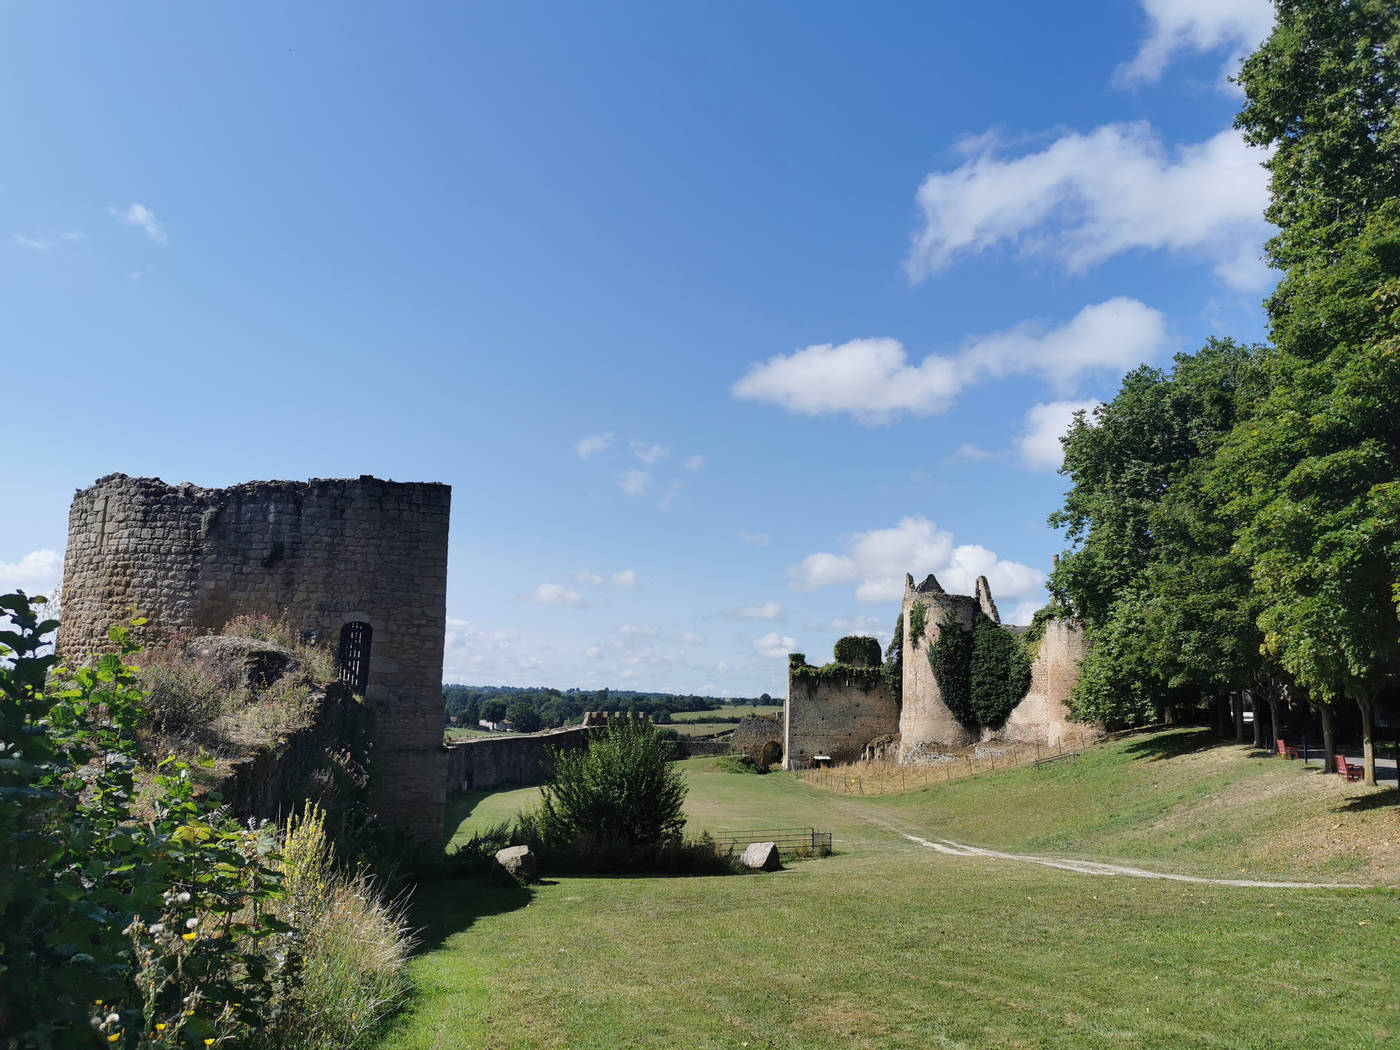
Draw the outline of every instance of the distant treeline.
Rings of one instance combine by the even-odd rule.
[[[673,713],[708,710],[727,705],[749,705],[772,702],[768,694],[753,698],[725,698],[609,689],[591,690],[445,684],[443,688],[447,716],[456,716],[459,725],[475,726],[480,719],[496,722],[507,719],[524,731],[578,724],[586,711],[622,711],[648,714],[656,724],[670,723]]]

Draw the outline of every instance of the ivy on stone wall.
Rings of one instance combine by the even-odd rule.
[[[938,637],[928,649],[928,659],[941,693],[942,701],[959,722],[972,725],[976,720],[972,705],[971,686],[971,667],[973,651],[973,634],[965,630],[954,613],[949,612],[938,625]]]
[[[790,667],[790,678],[793,684],[803,686],[810,693],[820,682],[847,684],[854,684],[866,690],[879,686],[884,680],[883,667],[861,667],[834,662],[818,667],[804,664],[799,666]]]
[[[1031,658],[1019,639],[1011,632],[997,624],[979,610],[971,632],[965,629],[954,614],[950,613],[938,624],[938,638],[929,649],[928,658],[945,705],[963,725],[1000,726],[1026,694],[1031,682]]]
[[[979,611],[976,616],[972,637],[972,651],[970,681],[972,706],[976,719],[983,725],[997,727],[1003,724],[1029,689],[1031,682],[1031,660],[1020,639]]]
[[[1054,620],[1069,618],[1069,612],[1063,605],[1053,601],[1034,613],[1031,623],[1021,639],[1029,658],[1033,661],[1038,653],[1040,643],[1043,638],[1049,623]]]
[[[917,599],[911,606],[909,614],[909,636],[913,647],[917,648],[919,641],[923,638],[927,622],[928,605]]]
[[[869,636],[854,635],[840,638],[834,645],[834,658],[836,663],[860,667],[879,667],[882,661],[881,649],[877,639]]]

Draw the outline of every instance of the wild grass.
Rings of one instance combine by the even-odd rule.
[[[386,901],[378,884],[365,870],[346,873],[336,867],[324,824],[324,813],[309,805],[301,818],[288,821],[280,863],[283,874],[283,895],[279,908],[297,933],[301,969],[299,981],[281,1019],[290,1036],[287,1046],[357,1048],[367,1046],[382,1023],[404,1002],[408,989],[406,967],[413,946],[405,900]]]

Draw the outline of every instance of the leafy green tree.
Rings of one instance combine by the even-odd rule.
[[[1271,260],[1283,270],[1335,257],[1347,241],[1359,235],[1375,210],[1400,194],[1400,17],[1392,0],[1276,0],[1277,25],[1267,40],[1245,60],[1238,80],[1247,98],[1235,122],[1249,142],[1273,150],[1265,164],[1271,174],[1271,201],[1265,214],[1280,230],[1268,245]],[[1290,294],[1286,281],[1270,314],[1276,315]]]
[[[498,723],[505,719],[508,707],[507,701],[500,698],[494,698],[484,701],[480,706],[480,719],[493,723]]]
[[[557,754],[553,776],[544,788],[535,821],[547,847],[621,857],[635,865],[645,865],[648,852],[680,843],[684,823],[683,804],[687,789],[683,777],[672,762],[673,746],[660,738],[655,727],[629,722],[612,724],[592,738],[587,749]]]
[[[508,706],[505,713],[505,718],[512,723],[517,731],[529,733],[538,731],[542,726],[542,720],[540,714],[529,704],[523,701],[515,701]]]

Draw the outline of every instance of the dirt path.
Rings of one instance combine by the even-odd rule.
[[[946,855],[964,857],[980,857],[1012,862],[1029,863],[1090,875],[1107,876],[1123,876],[1218,886],[1279,889],[1358,889],[1375,888],[1358,884],[1252,880],[1211,878],[1150,871],[1134,867],[1098,862],[1008,853],[960,844],[947,840],[928,840],[881,823],[880,825],[908,840],[926,848]]]

